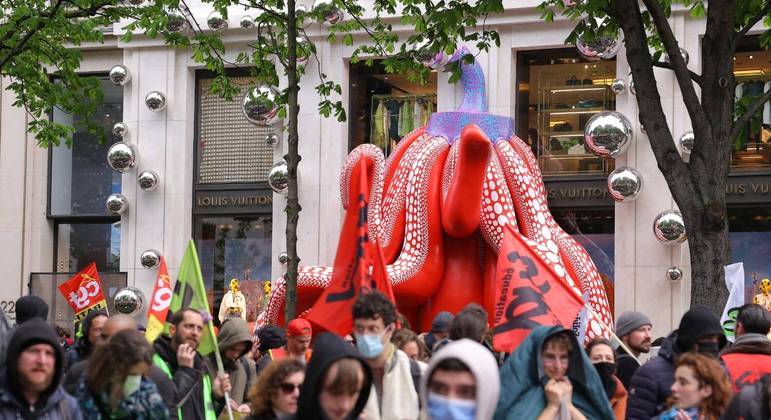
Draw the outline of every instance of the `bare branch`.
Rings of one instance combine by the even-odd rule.
[[[690,70],[688,70],[691,79],[695,82],[701,87],[703,87],[702,82],[702,76]],[[672,70],[675,70],[671,63],[662,62],[658,62],[653,62],[653,66],[656,67]]]
[[[771,0],[768,0],[765,6],[761,8],[756,15],[752,16],[746,25],[740,30],[736,34],[734,38],[734,48],[737,42],[746,35],[751,29],[751,28],[765,17],[771,14]]]
[[[769,90],[757,98],[747,109],[745,113],[735,120],[729,139],[732,140],[736,138],[744,125],[748,123],[752,118],[771,98],[771,90]]]

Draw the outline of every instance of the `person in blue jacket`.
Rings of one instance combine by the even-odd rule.
[[[559,326],[541,326],[534,329],[506,361],[501,369],[501,391],[494,417],[495,420],[534,419],[570,419],[574,420],[591,419],[613,419],[614,415],[603,388],[602,382],[588,357],[582,350],[575,335],[571,331]]]

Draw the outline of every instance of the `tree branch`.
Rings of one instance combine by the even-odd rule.
[[[767,15],[771,14],[771,0],[769,0],[764,7],[759,10],[758,13],[751,17],[747,24],[740,30],[736,34],[734,38],[734,48],[738,41],[742,38],[750,31],[753,26],[763,19]]]
[[[748,123],[757,112],[763,107],[765,103],[771,100],[771,89],[770,89],[756,99],[747,109],[745,113],[735,120],[729,139],[729,141],[736,138],[744,125]]]
[[[690,70],[688,70],[691,79],[695,82],[702,88],[702,76]],[[671,63],[662,62],[656,61],[658,62],[653,62],[653,66],[656,67],[672,70],[675,70]]]
[[[33,29],[32,27],[29,31],[20,42],[20,43],[10,49],[6,56],[2,58],[2,61],[0,61],[0,71],[4,67],[11,58],[21,53],[24,47],[29,40],[48,23],[48,19],[40,19]],[[55,15],[58,10],[61,6],[63,0],[57,0],[53,7],[51,9],[51,15]]]

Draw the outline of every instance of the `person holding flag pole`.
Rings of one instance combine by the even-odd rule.
[[[191,419],[216,420],[223,407],[227,409],[229,420],[233,419],[229,401],[230,382],[223,366],[206,297],[205,289],[194,242],[190,239],[181,263],[178,276],[171,299],[168,305],[163,333],[158,335],[154,342],[155,354],[152,362],[164,372],[175,389],[174,400],[176,408],[171,414],[172,418]],[[218,372],[210,372],[203,357],[214,353]],[[150,316],[154,318],[164,310],[160,304],[156,312],[152,306]],[[159,279],[153,299],[154,304],[162,278],[163,273],[159,273]],[[149,320],[148,327],[152,327],[153,321]],[[153,339],[148,333],[147,338]]]

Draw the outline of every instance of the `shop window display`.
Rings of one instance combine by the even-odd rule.
[[[615,97],[609,86],[616,76],[616,61],[587,62],[579,57],[573,49],[545,51],[528,51],[517,53],[518,92],[517,135],[530,144],[538,159],[540,168],[544,175],[577,174],[607,174],[613,169],[613,162],[595,156],[584,147],[583,138],[585,125],[592,116],[603,111],[615,109]]]
[[[743,114],[748,106],[758,97],[771,89],[771,51],[759,49],[759,37],[749,37],[737,48],[737,52],[734,56],[734,73],[736,81],[735,94],[736,98],[735,107],[737,114]],[[763,167],[771,167],[771,103],[767,102],[742,129],[738,136],[733,141],[733,153],[732,166],[737,169]]]
[[[742,262],[744,266],[745,278],[745,302],[751,302],[754,296],[761,293],[761,280],[771,278],[771,235],[771,208],[766,207],[729,208],[729,235],[732,262]]]

